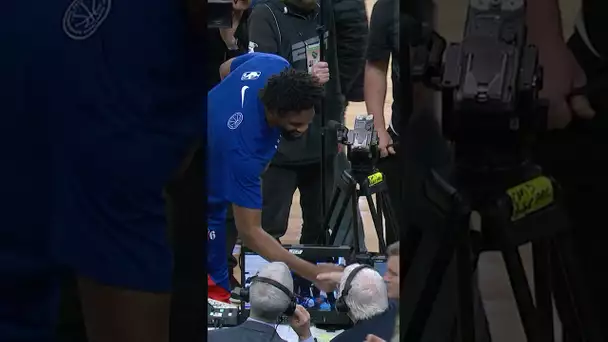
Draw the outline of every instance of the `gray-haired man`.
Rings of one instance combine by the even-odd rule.
[[[291,298],[281,288],[269,283],[255,280],[250,287],[249,292],[251,308],[249,319],[238,327],[208,331],[207,342],[285,342],[276,332],[281,317],[291,304]],[[281,262],[273,262],[266,265],[259,270],[257,277],[266,278],[278,283],[293,293],[293,281],[291,272],[286,264]],[[314,342],[310,329],[310,315],[302,306],[297,305],[295,311],[289,320],[290,325],[298,336],[300,342]]]

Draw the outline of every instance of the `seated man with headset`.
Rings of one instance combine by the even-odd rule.
[[[241,293],[242,300],[250,302],[251,306],[249,319],[237,327],[209,331],[207,337],[208,342],[285,342],[277,333],[276,329],[280,323],[281,315],[289,316],[289,324],[298,336],[300,342],[317,342],[310,332],[310,314],[301,306],[296,304],[296,299],[293,293],[293,282],[292,275],[287,265],[281,262],[273,262],[265,265],[252,280],[252,283],[248,290],[242,288]]]
[[[364,341],[367,335],[372,334],[385,340],[390,340],[395,326],[395,319],[398,312],[397,302],[388,300],[387,288],[382,276],[370,266],[357,264],[353,264],[345,268],[340,281],[339,290],[340,295],[336,303],[336,309],[341,312],[346,312],[354,324],[352,328],[333,338],[331,342],[341,342]]]

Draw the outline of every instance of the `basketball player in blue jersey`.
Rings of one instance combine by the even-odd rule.
[[[268,260],[285,262],[292,270],[327,291],[325,284],[317,283],[316,276],[329,269],[336,269],[335,265],[314,265],[291,254],[261,228],[261,214],[262,202],[260,177],[275,154],[280,139],[298,139],[306,131],[314,116],[314,108],[322,99],[324,94],[323,87],[314,76],[289,68],[289,63],[280,56],[261,53],[250,53],[230,60],[223,64],[220,71],[223,81],[209,92],[207,116],[208,132],[207,150],[208,228],[207,262],[208,274],[208,296],[213,299],[228,302],[230,295],[228,267],[226,259],[225,226],[227,205],[232,205],[238,233],[245,245]]]

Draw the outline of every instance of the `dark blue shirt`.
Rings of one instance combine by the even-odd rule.
[[[203,44],[190,35],[182,1],[168,0],[75,0],[61,2],[61,11],[55,11],[54,43],[59,54],[51,94],[53,111],[57,113],[54,135],[56,149],[57,171],[55,181],[57,192],[55,220],[61,259],[83,276],[87,276],[106,284],[150,291],[166,291],[170,289],[172,266],[171,254],[167,239],[167,223],[163,188],[175,175],[180,165],[201,135],[205,88]]]

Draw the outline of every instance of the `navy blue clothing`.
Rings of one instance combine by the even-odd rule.
[[[226,211],[229,204],[234,204],[242,207],[261,210],[262,206],[261,183],[260,176],[275,154],[280,137],[280,128],[269,126],[266,120],[265,109],[259,98],[259,92],[265,85],[269,77],[280,72],[289,67],[289,63],[281,57],[275,55],[260,53],[251,53],[240,56],[233,60],[230,74],[218,85],[209,92],[207,106],[207,149],[208,229],[207,268],[211,281],[210,286],[218,285],[229,292],[228,275],[225,248],[225,229]]]
[[[172,259],[167,234],[163,188],[174,174],[201,133],[205,83],[200,43],[189,40],[186,17],[180,1],[164,0],[137,0],[129,1],[91,0],[72,2],[77,8],[73,14],[57,17],[58,22],[64,21],[64,32],[57,37],[57,49],[63,49],[64,77],[57,81],[56,106],[61,112],[60,177],[57,182],[62,192],[57,204],[57,226],[61,260],[74,269],[79,275],[89,277],[104,284],[146,291],[165,292],[170,290],[172,266]],[[97,4],[96,13],[100,18],[96,30],[88,36],[89,31],[83,31],[82,16],[88,13],[83,6]]]
[[[7,0],[2,2],[0,13],[0,42],[2,46],[0,57],[0,102],[1,106],[0,142],[2,193],[0,235],[0,341],[23,342],[45,342],[54,340],[60,275],[51,253],[53,240],[51,228],[52,212],[53,169],[51,137],[59,110],[50,107],[51,98],[50,89],[60,86],[62,70],[57,69],[57,63],[63,54],[56,43],[61,33],[61,19],[67,6],[66,2],[44,2],[33,4],[18,0]]]
[[[331,342],[344,342],[365,341],[367,334],[373,334],[387,341],[390,341],[393,334],[396,323],[397,315],[399,310],[397,301],[389,301],[389,307],[386,311],[379,315],[375,316],[370,319],[357,322],[353,327],[340,334],[331,340]]]
[[[201,133],[205,86],[202,46],[186,32],[186,18],[180,0],[75,0],[29,3],[18,0],[6,0],[0,12],[0,39],[3,51],[0,61],[0,95],[3,108],[0,141],[4,201],[1,207],[0,245],[0,341],[54,341],[58,305],[58,281],[64,270],[72,270],[106,284],[147,291],[166,291],[170,289],[172,262],[166,235],[163,187]]]
[[[186,33],[186,20],[181,2],[172,0],[73,0],[30,3],[19,0],[6,0],[0,12],[0,40],[3,52],[0,58],[0,91],[2,119],[0,138],[3,201],[1,206],[0,247],[0,341],[54,341],[60,275],[66,266],[83,275],[107,284],[136,289],[168,291],[172,264],[167,242],[162,191],[164,185],[201,132],[205,86],[202,47]]]

